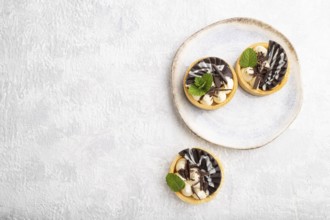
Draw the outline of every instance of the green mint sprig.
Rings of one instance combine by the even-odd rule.
[[[195,77],[194,82],[194,84],[191,84],[188,90],[188,92],[190,95],[197,96],[201,96],[206,94],[210,89],[212,85],[213,79],[212,74],[208,73],[203,75],[201,76],[203,77]]]
[[[240,66],[244,68],[249,67],[255,67],[257,64],[257,53],[251,48],[247,48],[242,54],[240,60]]]
[[[172,191],[177,192],[181,190],[185,187],[185,183],[180,177],[173,173],[168,173],[166,177],[166,180],[167,184]]]

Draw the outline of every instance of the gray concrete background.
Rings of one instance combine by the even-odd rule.
[[[330,219],[330,116],[330,74],[329,70],[330,52],[330,1],[285,0],[275,1],[241,1],[235,0],[213,1],[198,0],[148,1],[48,1],[0,0],[0,219]],[[301,64],[304,93],[303,109],[297,119],[283,135],[270,144],[260,149],[245,151],[231,150],[212,145],[194,136],[176,116],[170,90],[170,69],[173,56],[179,46],[189,35],[203,27],[218,20],[236,16],[256,18],[272,25],[286,35],[296,48]],[[180,201],[168,189],[164,180],[168,167],[175,154],[182,149],[196,145],[208,148],[220,157],[224,164],[226,177],[224,187],[216,199],[210,203],[199,206],[190,206]]]

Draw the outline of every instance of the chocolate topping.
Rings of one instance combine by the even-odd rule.
[[[215,87],[212,86],[208,93],[207,94],[211,95],[209,96],[213,96],[219,91],[231,91],[231,89],[226,89]]]
[[[211,95],[209,96],[214,96],[216,94],[217,90],[217,88],[215,87],[211,87],[211,88],[207,94]]]
[[[253,87],[253,89],[257,89],[259,86],[263,76],[260,74],[261,75],[256,75],[255,81]]]
[[[186,170],[187,169],[180,169],[178,172],[183,178],[188,179],[189,178],[187,173]]]
[[[194,81],[195,77],[199,77],[207,73],[211,73],[213,76],[214,83],[216,88],[220,88],[223,84],[223,83],[227,83],[227,81],[226,77],[228,77],[233,78],[233,74],[228,64],[223,60],[219,58],[215,57],[209,57],[201,60],[194,65],[190,70],[186,79],[186,85],[189,85],[194,83]]]
[[[253,89],[257,89],[265,76],[269,70],[270,69],[265,66],[266,65],[267,59],[262,52],[259,52],[257,55],[257,63],[256,67],[252,68],[254,69],[254,75],[256,78],[253,87]]]
[[[222,83],[220,77],[216,75],[213,75],[213,80],[215,84],[216,87],[219,88],[221,87]]]
[[[219,71],[218,67],[216,65],[212,64],[212,69],[214,70],[214,74],[217,75],[218,75],[219,78],[227,84],[228,83],[225,77],[221,71]]]
[[[288,64],[288,59],[286,54],[282,46],[275,42],[270,40],[269,42],[268,51],[266,57],[261,53],[257,54],[258,61],[257,65],[254,69],[256,78],[253,88],[256,89],[258,88],[264,90],[271,90],[276,86],[282,81],[287,70]],[[265,66],[268,61],[269,65],[269,69]]]
[[[188,164],[187,162],[185,167],[187,179],[191,178],[190,177],[190,167],[189,162]]]
[[[200,189],[206,192],[208,189],[210,195],[214,193],[216,191],[220,184],[222,176],[220,168],[217,162],[211,155],[204,151],[199,149],[194,148],[190,149],[186,149],[180,152],[179,154],[187,160],[187,166],[184,171],[185,173],[186,169],[190,170],[190,168],[198,168],[198,171],[200,176],[200,180],[196,184],[200,183]],[[190,178],[190,174],[189,173],[188,178],[189,179]],[[183,171],[179,171],[181,176],[180,172],[184,172]],[[184,174],[187,176],[186,173]]]

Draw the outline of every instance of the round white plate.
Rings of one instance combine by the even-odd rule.
[[[302,93],[299,62],[295,51],[291,44],[285,36],[270,26],[260,21],[248,18],[230,18],[232,19],[223,20],[210,25],[195,33],[184,42],[178,50],[175,56],[172,67],[172,87],[175,104],[181,117],[188,127],[197,135],[212,143],[226,147],[240,149],[248,149],[260,147],[270,142],[280,135],[294,120],[300,111],[302,103]],[[283,46],[288,56],[290,67],[290,75],[287,84],[279,91],[268,96],[260,97],[252,96],[240,88],[237,91],[233,99],[225,106],[217,110],[209,111],[199,109],[193,106],[184,95],[183,88],[183,80],[185,72],[191,63],[200,58],[208,56],[214,56],[219,57],[225,60],[234,67],[236,60],[245,48],[254,43],[259,42],[267,42],[270,40],[274,40]]]

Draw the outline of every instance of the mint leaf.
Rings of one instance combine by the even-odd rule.
[[[185,187],[185,183],[180,177],[173,173],[168,173],[166,177],[166,181],[168,186],[169,186],[172,191],[177,192],[181,190]]]
[[[249,67],[255,67],[257,64],[257,53],[251,48],[247,48],[242,54],[240,60],[240,66],[244,68]]]
[[[206,75],[205,73],[202,77],[202,79],[206,82],[203,88],[203,89],[205,92],[205,93],[209,91],[212,85],[213,79],[213,78],[212,74],[208,73]]]
[[[195,85],[194,84],[190,85],[190,86],[188,90],[188,92],[190,95],[197,96],[201,96],[205,94],[206,92]]]
[[[206,84],[205,80],[203,83],[203,84],[198,87],[198,89],[203,89],[203,88]]]
[[[208,73],[203,75],[201,76],[203,77],[195,77],[194,84],[190,85],[190,86],[188,90],[189,94],[190,94],[194,96],[200,96],[205,95],[210,89],[212,85],[213,79],[213,78],[212,74]]]
[[[194,82],[194,84],[198,87],[204,86],[205,82],[202,77],[195,77]]]

